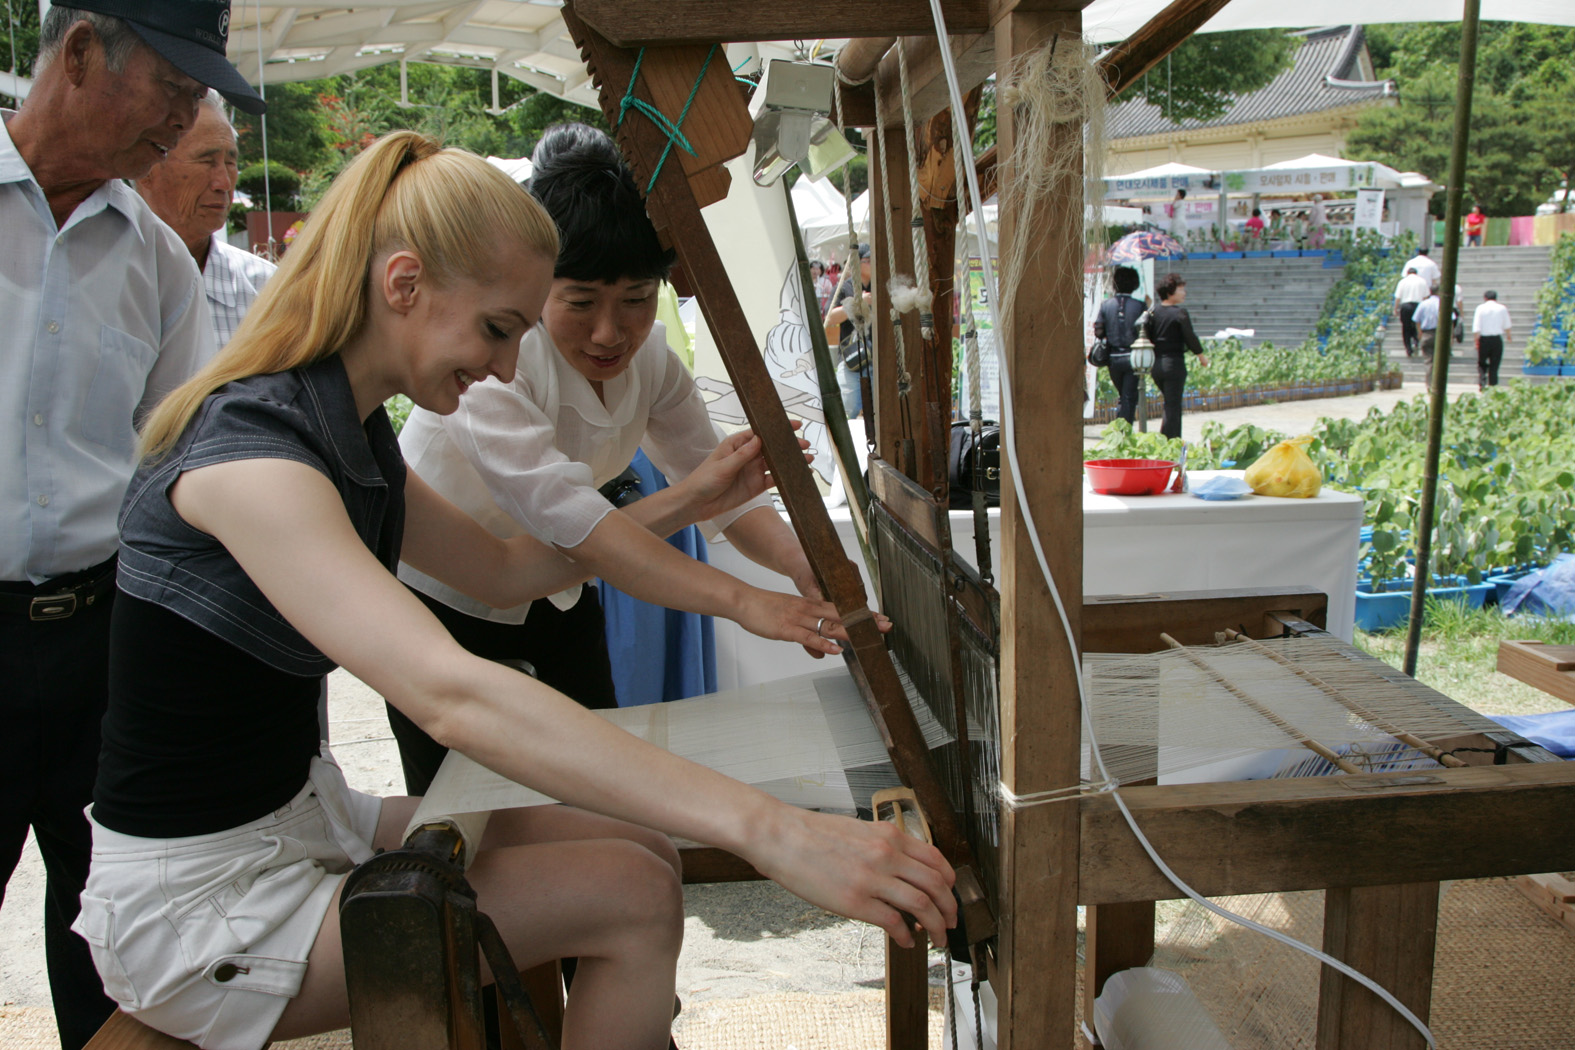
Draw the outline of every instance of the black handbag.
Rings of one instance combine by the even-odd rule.
[[[1110,363],[1110,348],[1104,339],[1097,339],[1089,351],[1087,357],[1088,363],[1097,367],[1108,367]]]
[[[972,506],[972,495],[975,490],[983,492],[987,506],[998,506],[1000,487],[1000,428],[995,421],[983,421],[977,442],[967,421],[953,421],[951,430],[948,460],[950,502],[955,508]]]

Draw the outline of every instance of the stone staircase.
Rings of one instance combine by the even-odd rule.
[[[1187,307],[1199,336],[1207,337],[1226,327],[1255,329],[1255,336],[1243,341],[1250,345],[1268,342],[1287,347],[1297,346],[1311,334],[1327,294],[1343,273],[1343,267],[1325,267],[1323,258],[1158,261],[1155,265],[1156,281],[1173,269],[1187,280]]]
[[[1546,246],[1462,248],[1459,256],[1457,280],[1461,293],[1461,312],[1465,337],[1463,343],[1456,346],[1449,373],[1450,382],[1474,383],[1477,378],[1471,324],[1472,315],[1486,290],[1496,290],[1498,300],[1508,308],[1513,323],[1511,344],[1507,345],[1500,371],[1501,382],[1521,374],[1524,344],[1531,332],[1536,316],[1536,295],[1549,276],[1551,247]],[[1426,370],[1421,360],[1404,358],[1397,321],[1392,322],[1386,344],[1391,359],[1400,365],[1407,383],[1427,383]],[[1434,249],[1431,254],[1437,260],[1441,259],[1442,249]]]

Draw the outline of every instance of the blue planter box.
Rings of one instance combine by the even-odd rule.
[[[1302,253],[1298,250],[1274,250],[1269,254],[1274,258],[1298,258]]]
[[[1534,364],[1527,362],[1522,365],[1522,374],[1529,375],[1554,376],[1561,375],[1561,365],[1554,363],[1548,363]]]
[[[1355,625],[1368,632],[1387,629],[1405,623],[1409,615],[1411,592],[1411,580],[1386,581],[1378,593],[1358,589],[1356,593]],[[1457,585],[1430,587],[1426,593],[1435,599],[1459,601],[1471,608],[1481,608],[1490,593],[1496,593],[1496,586],[1491,581],[1471,586],[1462,582]]]
[[[1228,260],[1239,259],[1243,258],[1243,252],[1235,252],[1223,251],[1215,254],[1215,259]]]
[[[1302,249],[1299,254],[1302,257],[1310,258],[1315,257],[1323,257],[1329,254],[1328,249]]]
[[[1191,260],[1210,260],[1216,258],[1216,253],[1212,252],[1189,252],[1187,258]]]
[[[1274,252],[1263,250],[1244,251],[1243,256],[1250,259],[1269,258],[1273,256]]]

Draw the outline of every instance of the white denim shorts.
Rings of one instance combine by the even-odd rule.
[[[266,1044],[289,999],[299,992],[309,954],[341,878],[370,855],[382,799],[351,790],[325,748],[323,757],[312,760],[308,781],[290,803],[246,825],[213,834],[171,839],[151,839],[120,834],[92,822],[92,865],[74,929],[86,939],[108,995],[145,1024],[209,1050],[258,1050]]]

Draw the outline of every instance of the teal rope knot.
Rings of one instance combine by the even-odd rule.
[[[688,97],[676,121],[671,121],[653,105],[634,95],[635,86],[646,50],[640,49],[625,95],[620,102],[617,128],[621,129],[630,109],[634,109],[646,116],[667,136],[668,141],[654,168],[645,192],[649,196],[675,143],[692,157],[698,154],[681,129],[719,45],[713,44],[692,87]]]

